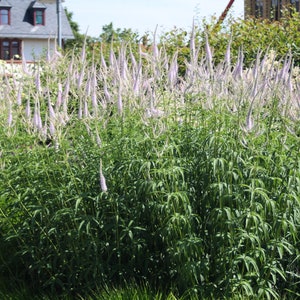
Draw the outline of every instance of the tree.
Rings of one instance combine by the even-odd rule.
[[[99,37],[101,42],[110,43],[113,41],[118,42],[132,42],[137,43],[139,37],[137,32],[133,32],[132,29],[122,29],[120,28],[114,29],[113,24],[112,22],[102,27],[102,32]]]
[[[65,43],[65,47],[66,49],[70,49],[74,47],[75,46],[79,46],[79,47],[84,44],[83,43],[85,37],[84,35],[80,33],[80,31],[78,23],[73,20],[73,13],[68,11],[65,7],[65,12],[70,25],[74,36],[74,40],[69,40]]]

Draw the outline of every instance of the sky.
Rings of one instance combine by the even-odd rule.
[[[63,6],[73,13],[73,19],[79,26],[81,33],[94,37],[98,37],[102,31],[102,27],[112,22],[114,28],[131,29],[141,35],[147,32],[153,33],[157,26],[158,32],[164,32],[172,30],[175,26],[186,30],[190,30],[194,19],[196,24],[201,22],[203,18],[209,19],[213,16],[219,17],[230,0],[86,0],[82,1],[76,0],[64,0]],[[242,19],[244,11],[244,0],[236,0],[231,10],[231,16]]]

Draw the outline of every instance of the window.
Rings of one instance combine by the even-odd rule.
[[[261,0],[256,0],[255,5],[255,17],[259,18],[263,17],[263,1]]]
[[[34,12],[34,25],[45,25],[45,10],[43,9],[35,9]]]
[[[20,42],[18,41],[12,41],[11,44],[11,56],[12,58],[16,58],[16,57],[20,56]]]
[[[7,8],[0,8],[0,25],[9,25],[10,23],[10,10]]]
[[[6,39],[4,40],[0,40],[0,59],[6,60],[15,59],[17,58],[15,57],[20,57],[21,53],[21,41],[19,40],[10,40]]]
[[[5,60],[11,59],[10,58],[10,51],[9,42],[7,41],[3,41],[2,44],[1,58]]]
[[[280,0],[272,0],[272,10],[273,14],[272,19],[277,20],[279,20],[281,16],[282,5],[282,1]]]
[[[299,12],[299,0],[291,0],[291,4],[295,6],[297,12],[298,10]]]

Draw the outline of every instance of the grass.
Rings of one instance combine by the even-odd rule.
[[[124,44],[118,53],[111,53],[109,63],[87,61],[84,52],[79,56],[52,57],[51,63],[42,64],[33,75],[25,74],[22,80],[3,78],[6,84],[1,86],[0,143],[1,147],[0,200],[0,277],[7,278],[1,289],[2,297],[40,297],[108,299],[292,299],[299,295],[299,216],[298,99],[299,87],[292,75],[292,60],[288,58],[281,63],[275,65],[267,54],[261,61],[260,55],[250,69],[243,68],[241,54],[235,65],[228,67],[225,62],[217,66],[212,65],[211,54],[207,53],[208,59],[199,57],[186,65],[187,73],[180,83],[173,80],[178,77],[176,62],[162,51],[135,59],[133,55],[123,55],[130,50]],[[210,51],[208,43],[205,50]]]

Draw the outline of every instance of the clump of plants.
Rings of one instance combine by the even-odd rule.
[[[231,41],[231,46],[233,59],[236,60],[240,47],[243,51],[245,65],[251,65],[255,59],[259,50],[265,54],[270,50],[275,50],[278,60],[289,52],[293,53],[293,57],[295,65],[299,66],[300,61],[299,42],[300,41],[299,26],[300,17],[298,12],[292,7],[288,7],[281,10],[282,18],[278,21],[249,17],[244,20],[231,18],[225,21],[223,25],[216,25],[216,20],[209,21],[205,20],[199,25],[209,32],[209,37],[210,43],[213,49],[215,59],[218,63],[222,61],[229,41]],[[203,31],[199,31],[198,35],[200,44],[204,45]]]
[[[4,77],[0,92],[0,149],[0,276],[8,289],[23,285],[36,292],[44,289],[57,295],[84,295],[96,290],[117,287],[123,288],[130,284],[149,287],[160,295],[172,295],[186,299],[251,298],[255,297],[271,299],[293,298],[299,296],[299,160],[298,155],[299,133],[299,84],[292,53],[288,52],[279,61],[276,51],[258,51],[251,64],[245,64],[243,48],[239,50],[236,60],[232,59],[232,41],[227,46],[223,59],[216,63],[209,35],[204,35],[204,49],[197,51],[195,34],[190,35],[189,57],[185,61],[185,72],[179,69],[178,54],[154,43],[150,51],[137,51],[135,55],[130,45],[122,44],[117,52],[112,47],[107,61],[100,51],[100,59],[88,60],[85,47],[80,54],[54,55],[26,75],[23,80]]]

